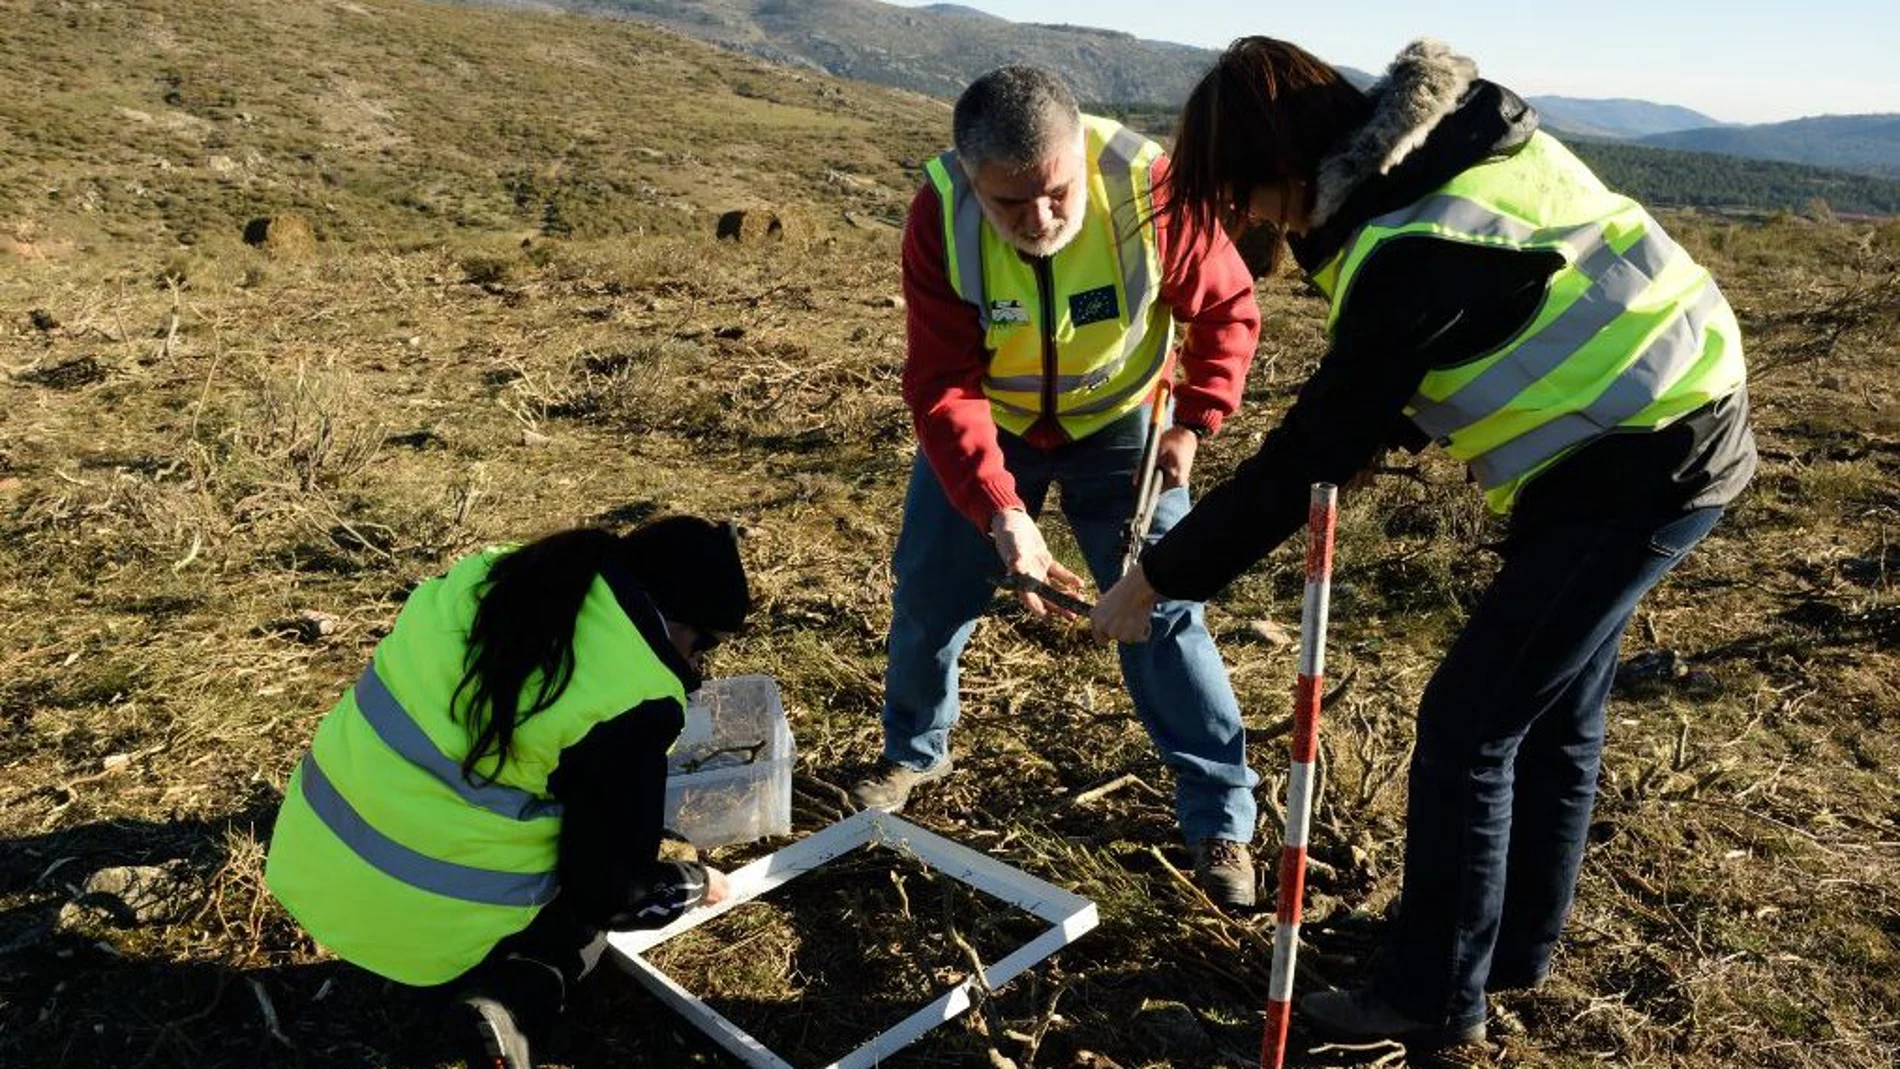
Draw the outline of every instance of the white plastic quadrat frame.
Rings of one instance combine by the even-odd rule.
[[[1050,922],[1051,928],[994,964],[985,964],[981,974],[992,988],[1004,984],[1097,926],[1099,917],[1094,903],[903,820],[867,809],[728,874],[729,896],[716,906],[690,911],[670,925],[657,930],[612,933],[607,941],[624,967],[659,998],[687,1018],[745,1064],[762,1069],[794,1069],[790,1064],[644,959],[644,952],[683,932],[711,920],[861,846],[877,844],[905,851],[940,873]],[[828,1065],[824,1069],[860,1069],[876,1065],[933,1028],[960,1015],[973,1004],[973,992],[982,981],[974,975],[886,1031]]]

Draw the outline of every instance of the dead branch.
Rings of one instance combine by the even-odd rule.
[[[1403,1065],[1407,1052],[1402,1045],[1390,1040],[1369,1044],[1355,1044],[1329,1043],[1309,1048],[1308,1053],[1316,1055],[1339,1055],[1354,1056],[1353,1064],[1358,1064],[1357,1056],[1377,1054],[1376,1060],[1364,1063],[1362,1069],[1383,1069],[1381,1067]]]
[[[1292,716],[1286,716],[1261,729],[1247,731],[1248,743],[1258,743],[1272,741],[1290,733],[1294,726],[1296,719]]]
[[[1155,797],[1163,797],[1161,793],[1131,772],[1120,775],[1098,786],[1079,793],[1070,799],[1070,806],[1081,806],[1089,804],[1129,786],[1138,786],[1146,793]]]
[[[180,315],[181,299],[177,278],[173,276],[167,278],[167,284],[171,292],[172,302],[168,326],[165,337],[157,355],[160,360],[168,363],[173,359],[175,341],[181,319]]]
[[[44,789],[57,796],[63,796],[63,800],[56,804],[48,819],[60,812],[77,799],[78,793],[75,788],[102,780],[130,766],[136,761],[166,749],[169,743],[162,743],[143,750],[130,753],[112,754],[103,759],[102,766],[98,771],[71,779],[63,783]]]
[[[295,1044],[282,1032],[277,1013],[272,1002],[260,981],[255,978],[246,979],[257,1001],[268,1032],[273,1038],[289,1049],[295,1050]]]
[[[1240,940],[1250,943],[1270,957],[1273,951],[1273,942],[1251,928],[1231,922],[1226,913],[1207,896],[1205,892],[1166,858],[1159,848],[1151,845],[1147,849],[1150,854],[1188,894],[1196,903],[1206,909],[1208,918],[1232,939],[1237,932]]]

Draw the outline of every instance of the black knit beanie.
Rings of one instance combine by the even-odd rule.
[[[750,609],[748,584],[739,552],[736,529],[729,523],[716,524],[697,517],[677,516],[654,521],[622,536],[627,567],[665,618],[704,631],[733,632],[740,629]]]

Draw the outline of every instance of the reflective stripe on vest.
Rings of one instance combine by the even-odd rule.
[[[1020,277],[1031,273],[1015,250],[988,225],[970,180],[953,150],[931,160],[925,168],[942,201],[947,274],[958,296],[973,307],[991,350],[991,364],[982,382],[1000,426],[1021,434],[1041,415],[1044,385],[1052,386],[1057,411],[1053,414],[1072,438],[1084,436],[1141,403],[1163,368],[1172,337],[1170,312],[1158,304],[1160,270],[1149,175],[1160,149],[1135,132],[1109,120],[1084,115],[1085,143],[1094,150],[1086,171],[1091,187],[1082,233],[1050,262],[1050,292],[1046,295]],[[1042,300],[1057,301],[1110,278],[1114,282],[1094,288],[1116,291],[1113,321],[1092,320],[1080,326],[1061,320],[1065,307],[1041,309]],[[1059,323],[1053,379],[1040,358],[1046,330]],[[1018,314],[1000,320],[995,309],[1012,303]],[[994,292],[996,281],[1015,277],[1008,292]]]
[[[1421,394],[1414,398],[1414,422],[1434,439],[1443,439],[1468,420],[1468,413],[1494,411],[1505,406],[1528,382],[1544,378],[1623,314],[1683,251],[1665,235],[1655,231],[1645,233],[1633,247],[1620,253],[1607,243],[1602,227],[1593,224],[1578,231],[1571,245],[1579,253],[1574,268],[1593,281],[1590,289],[1515,351],[1511,358],[1497,363],[1441,401],[1433,401]],[[1492,215],[1494,223],[1521,226],[1514,221]],[[1482,206],[1459,202],[1479,211]]]
[[[382,834],[367,822],[334,787],[311,754],[305,754],[298,771],[303,797],[323,824],[357,856],[382,873],[412,887],[467,902],[508,907],[535,907],[551,901],[558,887],[557,872],[513,873],[476,868],[429,857]]]
[[[1158,294],[1158,281],[1151,270],[1151,260],[1158,256],[1150,197],[1137,198],[1133,171],[1147,141],[1124,126],[1118,126],[1096,162],[1109,197],[1109,208],[1118,243],[1124,290],[1129,306],[1127,317],[1130,327],[1124,337],[1121,361],[1126,362],[1144,339],[1148,313]],[[1160,346],[1155,368],[1157,372],[1167,353],[1166,345]]]
[[[557,800],[540,798],[527,791],[493,782],[479,785],[469,782],[458,763],[442,753],[382,682],[372,661],[353,689],[357,707],[382,741],[397,754],[430,774],[468,803],[498,815],[521,821],[560,816],[563,808]]]
[[[933,165],[944,174],[938,183],[940,190],[946,181],[953,194],[945,212],[951,221],[947,231],[951,239],[947,256],[953,287],[961,298],[975,307],[981,328],[987,331],[991,325],[989,306],[985,297],[981,248],[985,220],[972,186],[954,150],[940,154],[926,169]]]
[[[1543,304],[1519,333],[1488,353],[1426,373],[1406,415],[1455,457],[1467,463],[1494,511],[1508,512],[1524,482],[1570,451],[1613,430],[1653,430],[1740,387],[1745,376],[1735,318],[1709,275],[1634,202],[1610,191],[1561,144],[1539,132],[1514,154],[1474,165],[1423,199],[1364,223],[1336,256],[1312,275],[1329,297],[1328,331],[1336,330],[1360,269],[1384,242],[1413,236],[1561,256],[1564,262],[1546,281]]]
[[[1472,459],[1470,467],[1483,487],[1502,485],[1532,472],[1539,464],[1569,448],[1609,432],[1647,408],[1701,357],[1703,332],[1711,316],[1721,307],[1722,299],[1714,284],[1707,284],[1696,302],[1671,322],[1609,387],[1580,411],[1566,413]]]

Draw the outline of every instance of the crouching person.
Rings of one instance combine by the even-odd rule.
[[[692,906],[724,898],[724,876],[679,854],[662,825],[668,751],[683,728],[686,696],[699,686],[703,654],[741,626],[750,606],[747,583],[731,527],[674,516],[621,536],[597,529],[568,530],[519,547],[494,548],[469,556],[414,590],[363,676],[324,719],[287,787],[268,855],[268,887],[312,937],[346,961],[403,984],[439,988],[448,996],[471,1067],[524,1069],[564,1007],[570,988],[599,960],[606,931],[663,926]]]

